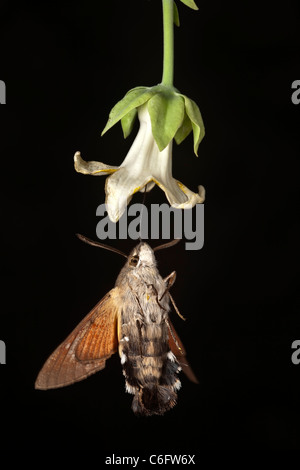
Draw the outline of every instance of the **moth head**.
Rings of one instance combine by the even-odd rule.
[[[152,249],[147,243],[143,242],[140,243],[134,248],[128,257],[128,265],[133,268],[142,266],[146,267],[152,267],[156,265],[156,260],[154,255],[154,251]]]
[[[152,267],[156,266],[156,261],[154,253],[156,251],[170,247],[178,243],[181,239],[176,239],[158,246],[153,249],[145,242],[140,242],[132,251],[128,256],[124,253],[116,248],[106,245],[97,241],[94,241],[80,234],[77,234],[77,237],[82,241],[90,245],[103,248],[107,250],[115,252],[124,257],[129,261],[125,264],[132,268],[141,266],[148,267]]]

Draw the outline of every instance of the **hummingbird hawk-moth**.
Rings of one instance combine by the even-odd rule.
[[[62,387],[84,379],[105,367],[107,361],[118,349],[125,378],[126,391],[134,395],[132,405],[133,413],[143,415],[161,415],[176,405],[178,389],[182,386],[177,374],[183,370],[191,381],[198,382],[186,359],[186,352],[169,318],[170,300],[177,313],[181,316],[169,291],[177,276],[175,270],[163,280],[156,266],[154,251],[175,244],[179,239],[152,249],[146,242],[140,242],[128,256],[118,250],[78,235],[79,238],[87,243],[114,251],[126,257],[126,263],[120,272],[113,289],[108,292],[54,352],[50,356],[39,373],[34,388],[45,390]]]

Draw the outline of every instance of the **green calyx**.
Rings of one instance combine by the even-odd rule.
[[[178,27],[180,26],[180,22],[178,9],[176,4],[174,0],[173,5],[173,18],[174,24]],[[195,0],[180,0],[181,2],[190,8],[194,10],[198,10],[198,8],[194,1]]]
[[[198,8],[194,1],[195,0],[179,0],[183,3],[190,8],[194,10],[198,10]]]
[[[102,135],[106,132],[119,121],[121,121],[124,137],[128,137],[132,130],[137,115],[137,111],[139,107],[147,103],[147,108],[150,116],[152,128],[152,134],[161,152],[170,142],[174,138],[178,145],[193,131],[194,143],[194,151],[197,156],[198,149],[199,145],[204,136],[205,132],[204,126],[200,111],[195,102],[184,95],[174,88],[160,84],[153,87],[137,87],[129,91],[112,109]]]

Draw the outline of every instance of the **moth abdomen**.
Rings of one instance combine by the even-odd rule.
[[[127,341],[120,341],[120,351],[121,361],[126,382],[126,391],[135,395],[132,404],[132,408],[135,413],[144,415],[163,414],[176,404],[177,396],[176,392],[180,387],[181,384],[177,375],[180,369],[179,365],[174,355],[169,349],[168,342],[157,338],[150,340],[149,337],[145,337],[141,347],[136,345],[133,336]],[[138,352],[142,350],[142,355]]]
[[[160,385],[154,384],[148,384],[136,392],[132,404],[132,409],[135,414],[139,415],[150,416],[155,414],[157,415],[161,415],[175,406],[177,401],[177,394],[172,388]]]
[[[181,369],[176,359],[170,359],[170,356],[174,354],[170,350],[167,356],[168,356],[168,360],[164,362],[162,373],[160,380],[160,384],[162,385],[166,385],[171,386],[178,391],[181,386],[181,383],[177,376]]]

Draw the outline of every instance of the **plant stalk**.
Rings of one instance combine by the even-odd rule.
[[[174,70],[174,0],[162,0],[163,14],[163,42],[164,46],[163,53],[163,67],[162,84],[166,86],[173,86]]]

